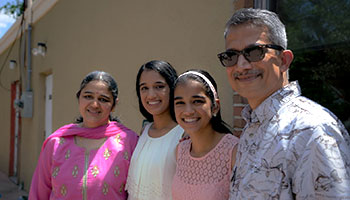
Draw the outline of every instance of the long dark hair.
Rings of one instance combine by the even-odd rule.
[[[113,99],[112,109],[115,106],[118,95],[118,87],[116,82],[112,76],[108,73],[103,71],[92,71],[94,72],[90,72],[82,81],[80,85],[80,87],[76,94],[77,99],[79,99],[81,92],[86,86],[89,83],[94,80],[103,81],[107,84],[108,88],[108,90],[111,92]],[[83,120],[82,116],[79,116],[75,121],[76,123],[80,123],[84,121]],[[119,119],[116,117],[112,117],[110,114],[109,119],[111,121],[118,121],[119,123]]]
[[[203,84],[203,88],[205,92],[205,93],[209,98],[211,101],[211,109],[213,110],[216,105],[215,104],[214,94],[208,84],[204,79],[197,75],[196,74],[188,73],[189,74],[180,75],[178,79],[176,80],[175,85],[175,89],[178,84],[183,83],[185,84],[189,79],[197,81]],[[221,115],[220,108],[219,110],[215,116],[213,115],[210,121],[212,128],[216,131],[220,133],[224,133],[224,134],[228,133],[232,134],[231,128],[227,123],[222,120]],[[214,87],[217,94],[217,85],[215,81],[211,75],[206,71],[198,69],[190,69],[192,70],[188,70],[184,73],[192,71],[197,72],[205,76],[211,83]],[[173,105],[174,103],[174,98],[173,100]]]
[[[175,121],[176,121],[172,102],[173,97],[174,85],[177,78],[177,73],[175,69],[168,62],[159,60],[152,60],[142,65],[139,70],[136,79],[136,90],[138,98],[139,104],[139,109],[142,114],[146,119],[147,121],[152,122],[153,122],[153,115],[148,112],[144,107],[141,100],[140,93],[140,79],[142,72],[147,70],[150,71],[152,70],[159,73],[165,80],[168,85],[170,89],[169,98],[169,103],[171,118]]]

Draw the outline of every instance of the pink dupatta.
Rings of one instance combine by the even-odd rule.
[[[51,170],[41,161],[45,155],[45,148],[47,144],[51,139],[55,137],[78,136],[94,139],[98,139],[100,138],[114,136],[120,133],[130,134],[134,134],[134,132],[120,123],[114,121],[102,126],[94,128],[87,128],[81,127],[77,124],[70,124],[63,126],[57,130],[45,140],[42,146],[40,155],[37,166],[34,173],[31,186],[29,195],[29,199],[45,199],[50,196],[51,191],[50,178],[51,180],[50,174],[53,172],[43,173],[39,170]],[[38,166],[42,164],[42,166]]]
[[[89,128],[81,127],[77,124],[70,124],[63,126],[62,127],[58,129],[45,140],[42,146],[41,152],[43,151],[46,145],[46,144],[51,138],[56,137],[74,136],[78,136],[93,139],[100,139],[100,138],[112,136],[116,135],[121,132],[126,132],[131,131],[131,130],[120,123],[119,123],[115,121],[112,121],[108,123],[108,124],[94,128]]]

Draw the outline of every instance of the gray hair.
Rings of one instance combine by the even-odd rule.
[[[244,8],[235,12],[226,24],[224,35],[226,39],[228,32],[230,28],[243,24],[249,24],[255,27],[267,28],[268,32],[267,32],[269,40],[274,44],[282,46],[285,49],[287,49],[287,38],[286,33],[285,26],[278,17],[276,13],[266,10],[257,9],[249,8]]]

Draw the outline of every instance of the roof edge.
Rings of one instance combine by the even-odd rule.
[[[39,19],[47,14],[50,9],[54,7],[54,5],[60,0],[35,0],[33,3],[32,8],[27,8],[24,14],[26,24],[25,29],[27,29],[28,25],[28,23],[36,23]],[[20,16],[7,32],[6,32],[0,40],[0,56],[19,36],[18,32],[20,29],[22,16]]]

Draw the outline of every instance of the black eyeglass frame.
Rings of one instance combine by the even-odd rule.
[[[278,45],[270,44],[253,44],[242,50],[241,51],[235,50],[230,49],[217,55],[223,67],[229,67],[237,64],[238,59],[239,55],[243,55],[246,60],[250,62],[256,62],[261,60],[264,59],[265,55],[267,52],[267,48],[274,49],[280,51],[286,50],[284,48]],[[262,54],[256,59],[252,60],[248,57],[250,57],[250,52],[258,48],[261,48],[262,50]],[[237,59],[235,63],[229,66],[225,65],[224,60],[226,60],[229,58],[233,58],[231,57],[235,55],[237,55]]]

